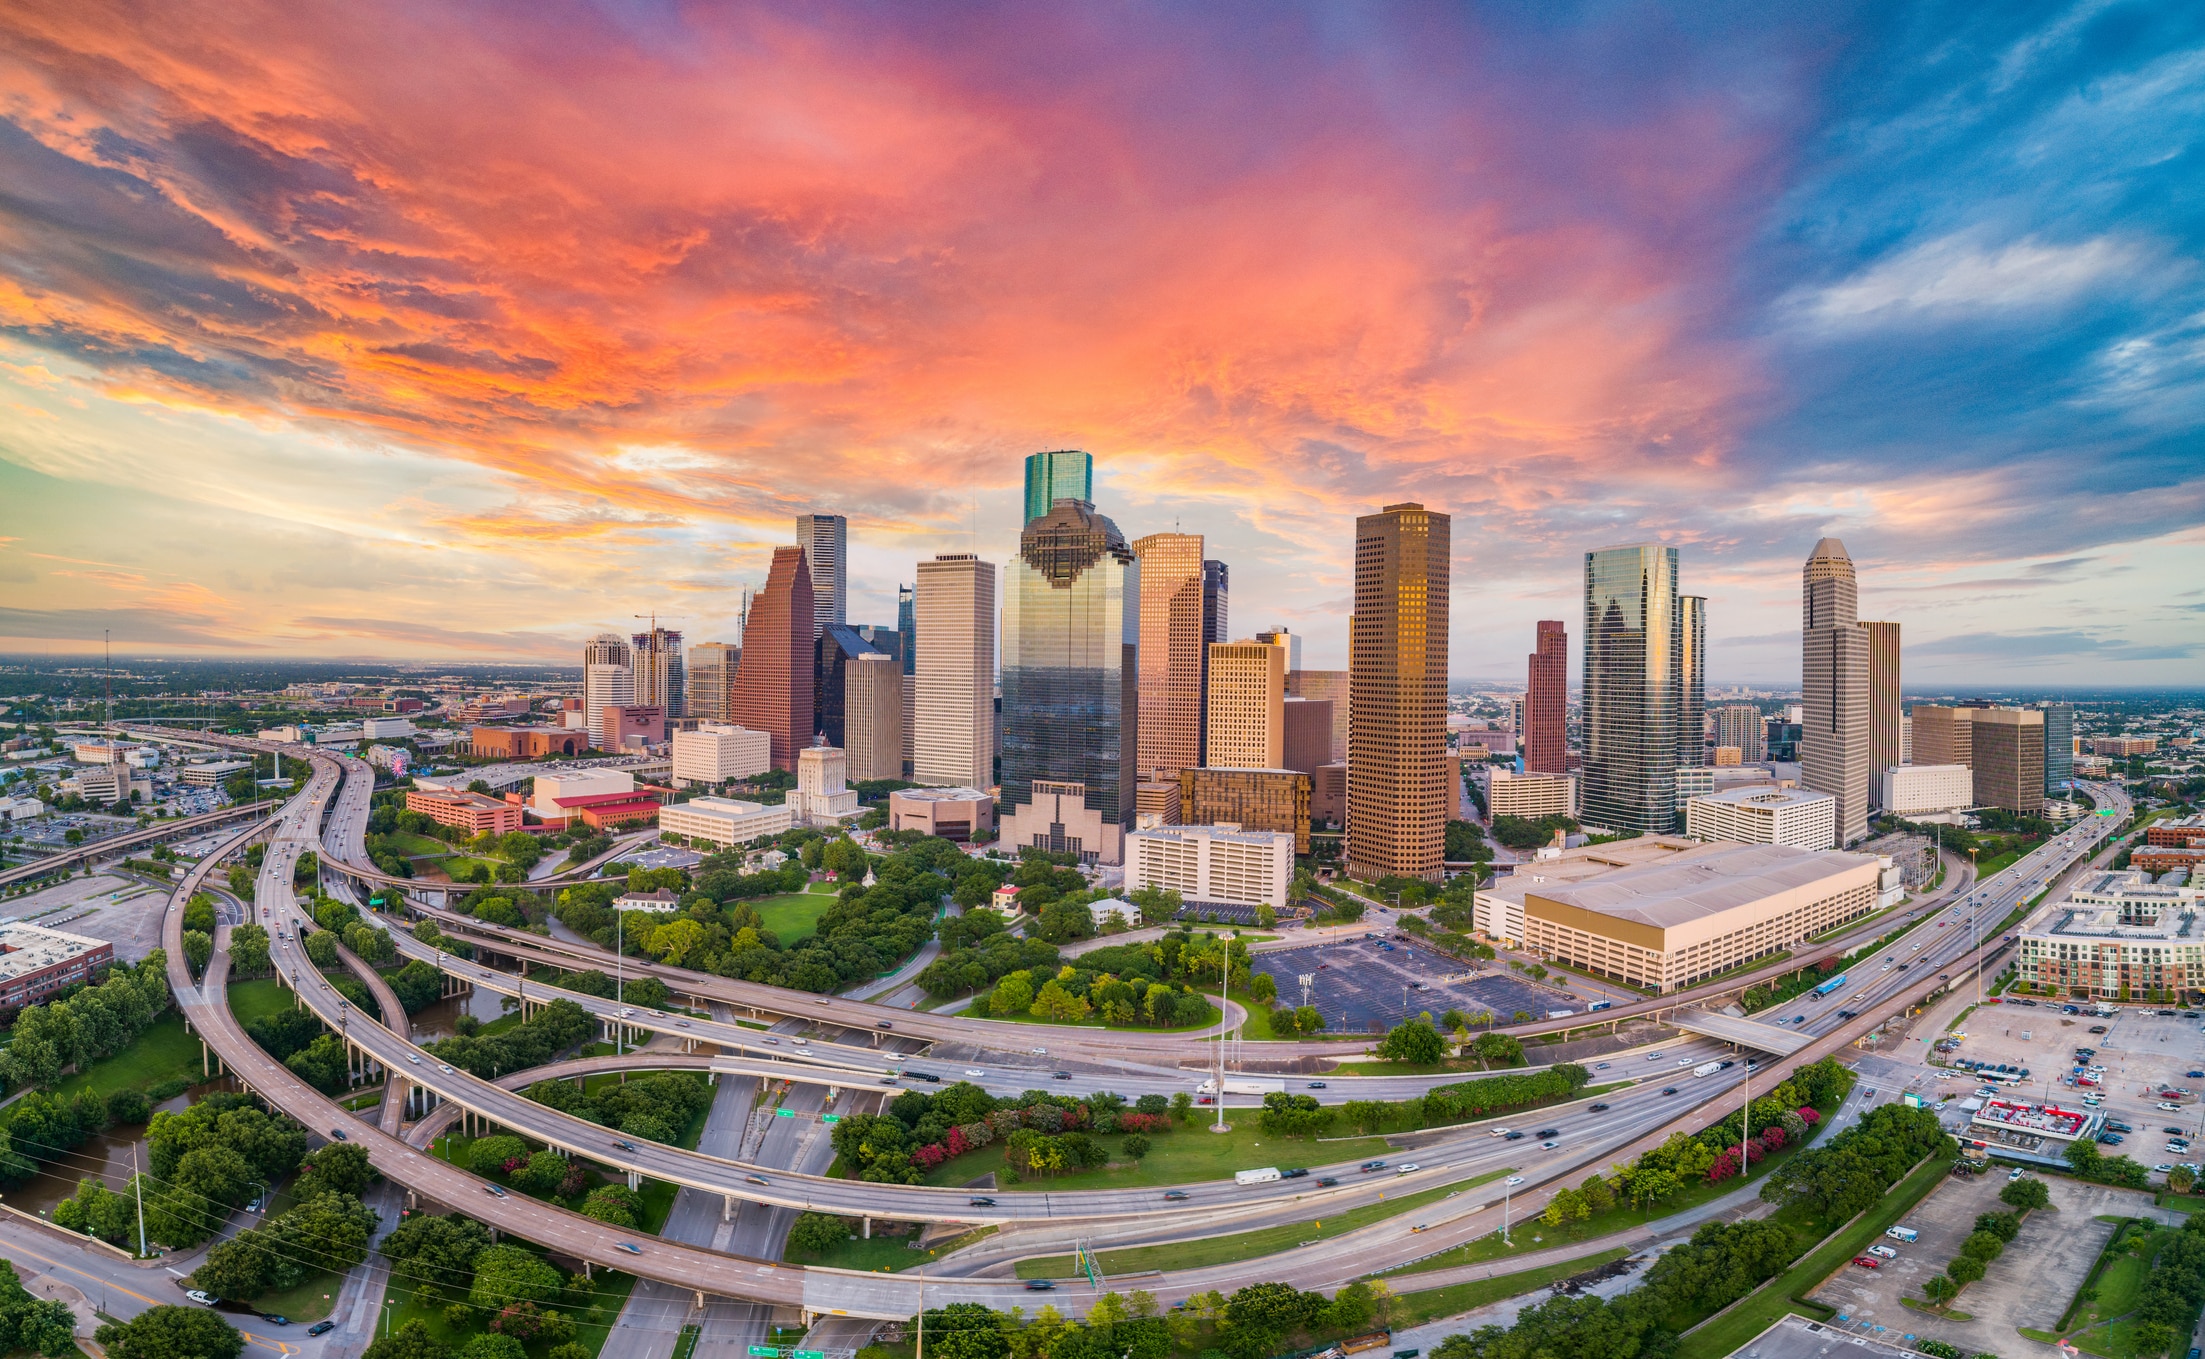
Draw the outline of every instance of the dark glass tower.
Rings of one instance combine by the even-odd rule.
[[[1026,525],[1009,577],[1002,620],[1002,723],[1001,805],[1008,810],[1035,802],[1035,783],[1082,785],[1087,807],[1107,825],[1127,829],[1133,822],[1136,794],[1139,572],[1135,556],[1116,525],[1083,500],[1066,498]]]
[[[2073,790],[2073,762],[2074,707],[2070,703],[2046,702],[2040,705],[2044,714],[2044,793],[2049,797],[2065,799]]]
[[[1706,695],[1706,598],[1698,596],[1679,596],[1677,638],[1680,645],[1680,678],[1678,733],[1678,766],[1684,768],[1699,767],[1707,764],[1705,721]]]
[[[1611,831],[1671,832],[1678,821],[1675,795],[1679,721],[1683,680],[1677,549],[1648,544],[1603,549],[1586,554],[1583,660],[1583,716],[1582,817],[1587,823]]]
[[[1057,500],[1072,499],[1093,504],[1092,455],[1079,450],[1060,450],[1034,453],[1026,458],[1024,467],[1023,524],[1049,513]]]

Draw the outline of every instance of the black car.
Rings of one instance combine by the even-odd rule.
[[[1559,1130],[1554,1128],[1546,1128],[1538,1131],[1535,1135],[1542,1139],[1554,1137],[1559,1135]]]
[[[2179,1136],[2183,1135],[2184,1130],[2178,1127],[2168,1126],[2163,1129],[2164,1133],[2168,1135]]]
[[[1589,1112],[1604,1112],[1609,1110],[1611,1106],[1604,1102],[1599,1103],[1595,1103],[1589,1106]]]
[[[2121,1145],[2125,1139],[2119,1134],[2108,1131],[2097,1134],[2096,1141],[2102,1144],[2111,1145]]]
[[[1072,1079],[1071,1073],[1064,1071],[1057,1071],[1052,1073],[1052,1079],[1056,1080],[1067,1081]]]
[[[882,1030],[893,1030],[893,1024],[891,1021],[884,1020],[876,1022],[876,1028]]]
[[[1307,1177],[1310,1172],[1305,1168],[1294,1168],[1281,1171],[1281,1179],[1294,1179]]]
[[[1520,1140],[1526,1135],[1520,1131],[1512,1130],[1503,1135],[1504,1140]]]
[[[338,1141],[344,1141],[348,1140],[345,1132],[339,1128],[331,1128],[331,1136]]]
[[[1025,1288],[1029,1291],[1053,1291],[1056,1286],[1054,1281],[1046,1279],[1030,1279],[1025,1281]]]
[[[1363,1163],[1359,1168],[1362,1173],[1370,1173],[1385,1168],[1387,1163],[1383,1160],[1374,1160]]]
[[[1186,1191],[1174,1189],[1164,1192],[1163,1198],[1168,1201],[1178,1201],[1190,1199],[1190,1195]]]
[[[1319,1187],[1332,1187],[1338,1185],[1338,1180],[1333,1177],[1323,1177],[1314,1182]]]
[[[324,1320],[309,1327],[306,1333],[310,1336],[318,1336],[324,1334],[333,1329],[335,1325],[334,1321]]]
[[[941,1079],[939,1075],[923,1072],[909,1072],[907,1074],[918,1079],[932,1083],[939,1083]]]
[[[1669,1087],[1664,1087],[1661,1092],[1665,1096],[1678,1094],[1677,1087],[1671,1086]]]
[[[2108,1121],[2105,1125],[2106,1130],[2124,1134],[2133,1132],[2133,1128],[2125,1123],[2116,1121]]]
[[[995,1200],[991,1197],[975,1196],[968,1199],[968,1206],[979,1207],[990,1207],[995,1206]]]

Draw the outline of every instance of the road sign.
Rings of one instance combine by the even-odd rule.
[[[791,1352],[791,1359],[825,1359],[825,1351],[796,1349]]]
[[[753,1359],[779,1359],[782,1352],[779,1347],[772,1346],[750,1345],[748,1349],[748,1355]]]
[[[775,1111],[777,1116],[782,1117],[794,1117],[794,1111],[786,1108],[780,1108]]]
[[[821,1121],[825,1123],[836,1123],[840,1121],[841,1116],[838,1114],[823,1114]]]

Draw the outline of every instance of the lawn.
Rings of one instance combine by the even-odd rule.
[[[888,1236],[880,1230],[883,1224],[876,1220],[874,1237],[866,1239],[854,1234],[830,1250],[816,1254],[789,1247],[783,1256],[787,1261],[804,1265],[875,1272],[899,1272],[926,1263],[935,1258],[935,1252],[913,1250],[909,1243],[916,1237],[916,1229],[908,1236]]]
[[[573,1318],[579,1326],[575,1340],[596,1356],[621,1311],[634,1284],[633,1276],[602,1268],[584,1289],[569,1289],[555,1301],[556,1308]],[[452,1302],[465,1300],[444,1296],[425,1303],[414,1295],[411,1283],[394,1270],[388,1290],[384,1324],[392,1332],[415,1320],[423,1322],[434,1337],[456,1351],[472,1336],[485,1333],[486,1325],[476,1324],[455,1328],[447,1323],[443,1310]],[[525,1346],[529,1359],[544,1359],[552,1346],[539,1340]],[[477,1311],[474,1316],[486,1324],[488,1315]],[[299,1313],[285,1313],[294,1320],[301,1319]],[[527,1245],[516,1238],[508,1238],[513,1244]]]
[[[2150,1274],[2152,1260],[2174,1233],[2154,1231],[2150,1222],[2127,1221],[2102,1252],[2098,1265],[2086,1279],[2063,1322],[2063,1330],[2075,1348],[2111,1359],[2137,1359],[2133,1322],[2127,1318],[2139,1302]]]
[[[1563,1263],[1437,1289],[1397,1294],[1390,1308],[1391,1325],[1398,1330],[1405,1330],[1440,1318],[1449,1317],[1545,1287],[1570,1276],[1605,1265],[1629,1255],[1626,1249],[1616,1248]]]
[[[836,901],[835,896],[811,892],[781,894],[752,900],[746,903],[758,910],[765,928],[777,936],[784,948],[815,934],[819,916]]]
[[[103,1098],[126,1087],[143,1091],[179,1079],[195,1084],[206,1079],[200,1041],[187,1033],[181,1015],[172,1013],[150,1026],[125,1050],[61,1081],[55,1093],[65,1100],[88,1088]]]
[[[1186,1241],[1101,1251],[1097,1262],[1105,1275],[1196,1268],[1260,1257],[1343,1234],[1442,1200],[1460,1192],[1513,1172],[1506,1167],[1451,1186],[1439,1187],[1305,1221]],[[1019,1278],[1071,1278],[1078,1272],[1073,1256],[1021,1259],[1016,1267]]]
[[[292,993],[272,978],[232,982],[227,987],[227,1003],[234,1017],[243,1024],[291,1009],[295,1003]]]
[[[393,832],[384,837],[389,848],[401,855],[409,858],[438,856],[453,853],[455,848],[451,843],[431,837],[405,832]]]
[[[1228,1179],[1241,1170],[1268,1165],[1291,1167],[1389,1156],[1391,1152],[1382,1137],[1324,1142],[1265,1133],[1257,1127],[1258,1110],[1231,1110],[1232,1130],[1222,1135],[1206,1131],[1207,1124],[1182,1126],[1150,1137],[1151,1151],[1137,1164],[1123,1158],[1121,1135],[1099,1135],[1095,1140],[1111,1152],[1114,1164],[1106,1168],[1062,1174],[1037,1181],[1012,1183],[1001,1143],[965,1154],[935,1168],[922,1183],[955,1187],[993,1171],[1001,1188],[1058,1191],[1172,1186],[1199,1181]]]

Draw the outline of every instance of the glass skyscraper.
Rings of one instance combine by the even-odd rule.
[[[1678,729],[1678,766],[1684,768],[1696,768],[1708,764],[1705,737],[1706,682],[1706,598],[1698,596],[1679,596],[1680,685]]]
[[[2047,702],[2040,705],[2043,711],[2044,761],[2044,792],[2049,797],[2066,798],[2073,789],[2073,764],[2074,709],[2072,704]]]
[[[1047,513],[1029,521],[1021,535],[1018,557],[1010,568],[1002,621],[1002,756],[1000,805],[1010,813],[1003,836],[1007,849],[1037,844],[1115,863],[1122,853],[1122,835],[1133,823],[1136,798],[1140,576],[1138,562],[1118,527],[1084,500],[1060,497]],[[1084,799],[1084,815],[1073,810],[1071,787]]]
[[[1583,744],[1581,815],[1586,823],[1611,831],[1671,832],[1677,824],[1676,775],[1683,668],[1677,549],[1648,544],[1602,549],[1586,554],[1583,659]]]
[[[1025,459],[1022,525],[1049,514],[1057,500],[1072,499],[1093,504],[1092,455],[1078,449],[1036,452]]]

